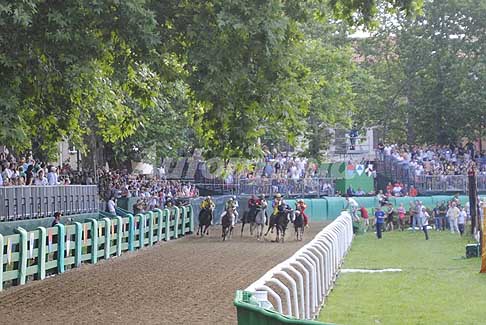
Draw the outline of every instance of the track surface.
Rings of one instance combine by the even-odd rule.
[[[0,324],[44,324],[48,323],[65,324],[96,324],[107,323],[140,324],[236,324],[236,310],[232,303],[236,289],[243,289],[256,280],[272,267],[290,256],[324,227],[324,223],[314,224],[306,232],[303,242],[295,242],[291,228],[284,243],[258,242],[247,234],[241,239],[239,235],[239,225],[235,229],[235,235],[230,242],[220,242],[220,229],[214,227],[210,237],[198,238],[192,236],[162,244],[93,265],[88,265],[45,280],[32,282],[24,286],[11,288],[0,294]]]

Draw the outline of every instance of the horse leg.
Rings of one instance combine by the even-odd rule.
[[[234,227],[232,226],[231,225],[229,232],[229,239],[233,238],[232,237],[232,235]]]
[[[245,222],[243,219],[242,224],[241,233],[241,237],[243,237],[244,228],[245,224]]]

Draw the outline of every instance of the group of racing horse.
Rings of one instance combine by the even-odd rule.
[[[299,241],[303,240],[304,229],[308,224],[308,218],[304,211],[306,207],[303,200],[298,200],[294,210],[290,205],[285,202],[280,194],[276,194],[272,203],[272,213],[267,212],[269,204],[266,200],[264,194],[258,197],[252,196],[248,202],[248,209],[244,212],[240,218],[237,210],[238,204],[235,197],[231,198],[225,205],[224,211],[221,216],[222,236],[223,241],[231,239],[234,227],[238,220],[241,222],[241,236],[243,236],[245,227],[248,224],[250,228],[250,236],[256,235],[256,240],[267,240],[269,233],[277,233],[274,242],[284,242],[286,231],[290,223],[294,225],[296,240]],[[213,216],[215,205],[209,196],[202,202],[199,217],[199,224],[197,236],[209,235],[209,231],[210,227],[213,223]],[[264,233],[265,226],[267,226],[266,232]]]

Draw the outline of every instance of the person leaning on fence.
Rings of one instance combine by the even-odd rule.
[[[113,215],[116,215],[116,206],[115,197],[113,196],[111,196],[107,203],[107,212]]]
[[[381,207],[377,207],[376,210],[375,214],[375,218],[376,234],[378,239],[381,239],[382,237],[382,228],[384,224],[385,220],[385,214]]]
[[[358,217],[357,216],[357,211],[359,207],[359,205],[356,200],[348,196],[346,196],[346,200],[347,204],[346,203],[345,209],[349,211],[353,219],[353,221],[359,221]]]

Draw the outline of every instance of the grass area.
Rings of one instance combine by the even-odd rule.
[[[479,274],[480,258],[465,259],[465,245],[469,243],[468,238],[461,238],[448,232],[440,232],[430,231],[431,240],[425,241],[423,232],[395,232],[385,232],[382,240],[377,240],[373,232],[369,232],[364,235],[357,236],[343,266],[349,269],[356,268],[373,269],[400,268],[404,272],[396,273],[351,273],[341,274],[320,316],[321,321],[341,324],[474,324],[486,324],[486,274]]]

